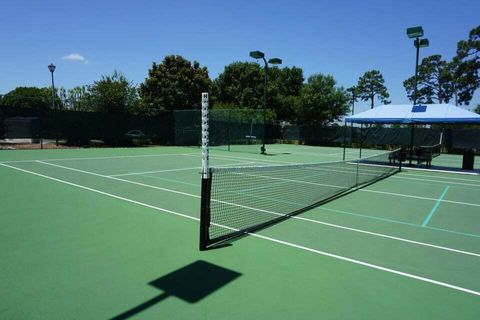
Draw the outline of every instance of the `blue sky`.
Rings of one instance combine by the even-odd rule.
[[[18,86],[47,86],[51,83],[47,66],[51,61],[58,66],[55,73],[56,85],[68,88],[78,85],[89,84],[117,68],[136,84],[143,82],[153,61],[160,62],[167,54],[179,54],[190,60],[196,60],[208,68],[212,79],[221,73],[226,65],[234,61],[251,61],[247,53],[252,50],[262,50],[270,57],[281,57],[286,66],[302,67],[306,77],[315,73],[333,74],[339,85],[346,87],[353,85],[366,70],[379,69],[383,73],[393,103],[408,103],[402,82],[414,73],[415,53],[412,41],[405,34],[406,27],[422,25],[431,47],[421,50],[421,57],[438,53],[448,60],[454,56],[457,42],[468,37],[468,32],[479,24],[480,0],[378,1],[303,1],[227,1],[186,1],[158,1],[89,0],[79,1],[61,0],[18,0],[3,1],[0,6],[2,46],[0,52],[0,95]],[[470,108],[480,103],[480,95],[477,91]],[[356,110],[365,110],[367,103],[360,102]]]

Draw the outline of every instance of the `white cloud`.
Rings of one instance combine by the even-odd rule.
[[[90,63],[89,62],[89,60],[85,59],[85,57],[80,54],[76,53],[72,53],[70,54],[61,58],[64,60],[75,61],[82,62],[86,64]]]

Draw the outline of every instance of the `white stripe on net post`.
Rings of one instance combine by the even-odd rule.
[[[209,230],[210,224],[210,205],[211,185],[211,181],[209,165],[209,97],[208,93],[202,93],[202,174],[201,197],[200,220],[200,237],[199,250],[206,250],[210,242]]]
[[[209,93],[202,93],[202,178],[205,179],[209,178]]]

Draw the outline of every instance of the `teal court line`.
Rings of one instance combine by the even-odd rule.
[[[320,206],[316,209],[322,210],[329,211],[335,213],[343,214],[360,217],[361,218],[376,220],[389,223],[401,224],[407,226],[421,228],[422,226],[418,224],[401,221],[393,219],[386,218],[357,213],[325,207]],[[424,227],[424,228],[443,232],[455,234],[464,236],[480,238],[480,235],[447,229],[427,226]]]
[[[360,217],[362,218],[375,220],[390,223],[400,224],[408,226],[417,228],[422,227],[421,225],[398,220],[380,217],[365,214],[357,213],[320,206],[320,207],[311,210],[326,211]],[[427,226],[423,226],[425,228],[437,231],[460,235],[470,237],[480,238],[480,235],[447,229]],[[198,184],[182,182],[172,179],[166,179],[154,176],[146,175],[141,175],[150,178],[175,182],[187,185],[198,188]],[[296,205],[301,205],[301,204],[293,202],[283,200],[276,198],[276,199],[261,197],[254,195],[250,195],[253,197],[270,200],[282,203]],[[318,220],[321,222],[323,220]]]
[[[422,227],[421,225],[398,220],[380,217],[370,215],[366,214],[357,213],[320,206],[320,207],[311,210],[326,211],[360,217],[362,218],[375,220],[390,223],[400,224],[408,226],[417,228]],[[463,236],[471,237],[480,238],[480,235],[464,232],[447,229],[428,226],[424,226],[424,228]],[[140,175],[150,178],[169,181],[170,182],[175,182],[187,185],[198,188],[198,184],[182,182],[178,180],[172,179],[166,179],[155,176],[147,175]],[[295,205],[299,205],[299,203],[292,202],[279,199],[278,198],[274,199],[268,198],[268,200],[273,200],[277,202]],[[251,195],[251,196],[259,198],[259,196]],[[441,198],[438,202],[440,202]],[[266,197],[260,197],[265,198]]]
[[[449,186],[446,186],[440,197],[437,200],[435,204],[431,210],[429,214],[426,218],[422,224],[422,227],[426,227],[429,222],[438,208],[441,202],[445,196],[449,188]]]

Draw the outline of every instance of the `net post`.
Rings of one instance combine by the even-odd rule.
[[[346,118],[344,124],[343,140],[342,145],[343,143],[343,160],[345,160],[346,154],[346,139],[347,125]]]
[[[209,166],[209,97],[208,93],[202,93],[202,165],[201,172],[202,176],[201,193],[200,232],[200,241],[199,250],[206,250],[209,242],[209,236],[208,232],[210,223],[210,202],[211,180],[211,174]]]
[[[199,249],[202,251],[206,250],[209,244],[210,240],[209,236],[210,216],[210,204],[211,182],[211,178],[205,179],[202,178],[201,193],[201,201],[200,224],[200,240]]]
[[[202,134],[201,148],[202,156],[202,179],[209,179],[209,97],[208,93],[202,93],[202,109],[201,113],[202,119],[202,128],[201,126]]]

